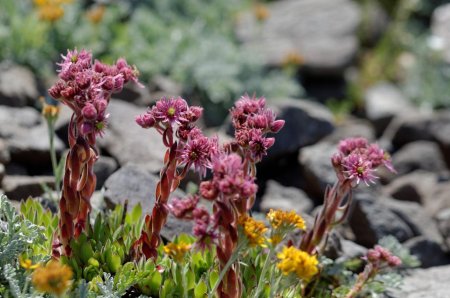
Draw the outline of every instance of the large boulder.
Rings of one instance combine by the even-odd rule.
[[[155,201],[155,191],[158,180],[158,177],[154,175],[145,168],[135,164],[128,164],[117,171],[108,178],[104,184],[104,196],[107,207],[112,208],[118,204],[124,205],[126,200],[130,208],[138,204],[142,205],[143,214],[150,214],[153,208]],[[192,229],[192,223],[187,221],[180,220],[170,215],[167,223],[163,229],[161,235],[167,239],[171,240],[176,235],[180,233],[190,233]],[[177,190],[170,197],[183,197],[186,195],[181,191]]]
[[[167,148],[163,144],[161,135],[154,129],[144,129],[137,125],[134,120],[135,116],[144,113],[145,109],[136,107],[132,104],[122,101],[112,99],[107,111],[110,115],[108,126],[104,137],[99,140],[99,146],[107,152],[118,161],[121,166],[130,163],[138,164],[154,173],[158,173],[163,165],[163,159]]]
[[[33,74],[29,69],[22,66],[14,65],[3,62],[0,65],[0,105],[4,105],[18,107],[23,107],[37,100],[39,96],[39,94],[36,80]]]
[[[361,18],[359,9],[356,3],[348,0],[287,0],[274,2],[268,5],[268,17],[262,21],[258,21],[256,15],[250,13],[240,16],[236,30],[238,37],[248,49],[260,54],[268,65],[281,65],[291,56],[299,57],[307,67],[315,72],[324,73],[340,73],[353,59],[358,49],[357,29]]]

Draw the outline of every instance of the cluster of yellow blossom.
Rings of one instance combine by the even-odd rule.
[[[245,215],[246,216],[240,216],[237,223],[243,227],[243,231],[245,235],[249,241],[249,245],[252,246],[263,246],[265,242],[265,240],[264,233],[268,230],[267,228],[262,221],[255,220],[255,219],[249,216]]]
[[[299,278],[308,281],[315,275],[319,272],[317,267],[318,263],[316,256],[309,255],[308,253],[300,250],[292,246],[288,247],[284,247],[282,251],[276,255],[280,261],[277,266],[285,276],[291,273],[295,273]]]
[[[59,20],[64,14],[64,10],[62,6],[63,4],[70,3],[73,1],[71,0],[34,0],[34,3],[38,9],[38,14],[40,19],[47,21],[52,22]]]
[[[306,226],[303,218],[299,215],[294,212],[296,211],[288,211],[290,212],[279,210],[274,210],[270,209],[269,213],[267,214],[267,218],[274,229],[287,228],[297,228],[301,230],[305,230]]]
[[[254,6],[254,10],[253,11],[255,16],[258,21],[263,21],[267,19],[270,15],[269,9],[264,4],[258,3]]]
[[[40,292],[57,295],[60,296],[67,291],[71,284],[71,280],[73,275],[71,268],[69,266],[61,264],[60,262],[54,260],[50,260],[46,265],[47,266],[37,268],[33,273],[32,278],[32,282],[35,288]]]
[[[100,4],[101,5],[96,5],[91,7],[86,13],[86,15],[89,21],[91,21],[93,24],[97,24],[101,22],[104,16],[106,8],[105,6]]]
[[[164,246],[164,252],[173,259],[178,262],[182,262],[183,259],[186,253],[190,250],[191,246],[191,245],[181,241],[182,242],[176,243],[171,242]]]

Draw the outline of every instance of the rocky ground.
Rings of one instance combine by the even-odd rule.
[[[337,247],[345,254],[361,255],[384,236],[394,235],[420,259],[422,268],[408,271],[402,290],[391,293],[391,297],[448,297],[450,272],[450,111],[422,111],[412,105],[395,86],[388,83],[380,83],[368,90],[364,97],[365,111],[361,117],[351,117],[337,121],[326,107],[313,101],[300,99],[280,99],[272,101],[271,105],[286,123],[268,157],[258,166],[259,192],[255,211],[264,212],[272,208],[293,209],[303,214],[311,214],[321,205],[325,187],[336,180],[329,160],[340,139],[353,136],[361,136],[377,142],[391,153],[397,176],[379,170],[380,184],[369,189],[363,187],[355,192],[353,209],[346,227],[340,230]],[[340,93],[341,87],[333,84],[341,81],[358,48],[356,30],[361,14],[354,2],[343,0],[335,1],[318,0],[314,1],[278,1],[271,8],[271,21],[264,23],[264,30],[260,30],[251,15],[242,19],[237,31],[245,46],[261,49],[269,66],[279,65],[288,52],[301,52],[311,79],[310,93],[320,95]],[[99,208],[110,208],[127,200],[131,206],[140,202],[146,211],[150,211],[154,200],[154,190],[164,151],[160,136],[154,131],[141,129],[133,121],[157,95],[173,93],[177,86],[163,77],[152,82],[154,87],[143,90],[127,89],[110,103],[111,118],[106,135],[99,143],[101,157],[95,166],[98,182],[94,205]],[[0,68],[0,191],[16,202],[31,196],[40,196],[44,193],[41,184],[52,184],[49,149],[45,123],[36,108],[36,99],[45,92],[44,86],[27,68],[3,62]],[[70,111],[64,107],[56,126],[57,131],[56,148],[59,156],[67,148],[66,133]],[[168,238],[182,231],[190,231],[190,226],[171,217],[163,235]],[[441,8],[436,14],[435,31],[442,32],[436,27],[450,20],[450,6]],[[229,122],[211,131],[226,139],[231,132]],[[293,12],[301,13],[302,17],[289,17]],[[188,181],[197,181],[196,175],[190,175]],[[304,28],[312,28],[311,23],[319,25],[312,31]],[[174,195],[184,195],[182,189]]]

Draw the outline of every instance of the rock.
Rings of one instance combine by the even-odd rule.
[[[446,111],[442,111],[444,112],[437,113],[435,118],[430,125],[430,132],[434,139],[439,145],[444,157],[448,167],[450,167],[450,112]]]
[[[329,110],[320,104],[305,100],[297,100],[291,99],[277,101],[274,109],[277,113],[279,119],[285,119],[285,125],[281,131],[275,135],[276,141],[272,148],[269,151],[269,155],[273,157],[296,152],[302,147],[313,144],[329,134],[334,130],[333,117]]]
[[[104,156],[100,156],[100,157],[94,165],[94,172],[97,178],[97,183],[96,190],[101,189],[104,183],[109,176],[117,170],[118,166],[117,162],[112,158],[110,157]]]
[[[413,109],[412,105],[395,85],[384,82],[376,85],[368,89],[364,98],[365,104],[365,113],[367,117],[374,125],[377,135],[381,135],[388,125],[391,120],[397,115],[404,113],[410,113]]]
[[[118,204],[124,204],[128,199],[128,205],[130,209],[137,204],[141,204],[144,215],[151,213],[155,200],[155,191],[158,180],[158,177],[152,174],[147,170],[137,165],[128,164],[117,171],[108,178],[103,186],[105,190],[104,195],[106,205],[111,208]],[[190,233],[192,229],[192,223],[187,221],[180,220],[170,215],[167,222],[162,231],[161,235],[167,239],[172,239],[174,235],[181,233]],[[182,191],[176,190],[170,197],[184,197],[185,195]]]
[[[237,35],[247,49],[256,53],[260,53],[267,65],[281,65],[291,56],[297,55],[310,70],[321,73],[339,73],[353,60],[358,48],[358,40],[356,32],[360,21],[360,12],[356,4],[347,0],[317,0],[313,1],[305,0],[288,0],[271,3],[268,7],[269,16],[264,20],[259,22],[254,14],[243,15],[239,18],[236,30]]]
[[[437,214],[435,218],[437,222],[438,227],[444,239],[444,241],[448,251],[450,251],[450,208],[447,208],[442,210]]]
[[[26,199],[31,196],[31,197],[35,197],[39,196],[45,192],[41,185],[44,184],[49,185],[47,186],[52,187],[54,183],[54,177],[50,176],[13,176],[9,175],[4,178],[2,185],[2,189],[4,190],[6,196],[11,200],[19,200]]]
[[[424,236],[415,237],[410,239],[403,244],[405,248],[409,249],[411,254],[417,257],[420,262],[422,268],[427,268],[435,266],[440,266],[445,265],[450,263],[450,256],[444,251],[440,245],[435,242],[425,238]]]
[[[0,185],[1,185],[3,180],[5,176],[5,167],[4,165],[0,163]]]
[[[308,213],[312,210],[313,206],[312,201],[308,197],[302,190],[292,187],[286,187],[281,185],[273,180],[269,180],[266,185],[266,189],[261,201],[260,210],[267,213],[271,209],[279,209],[287,211],[293,210],[299,214]]]
[[[395,213],[398,217],[408,225],[413,232],[415,236],[424,236],[428,240],[430,240],[440,245],[444,244],[443,243],[443,239],[436,224],[432,219],[420,205],[414,202],[400,201],[388,198],[382,198],[382,204],[391,211]]]
[[[418,141],[407,145],[406,145],[394,154],[392,158],[392,162],[399,175],[403,175],[419,169],[432,172],[444,171],[446,169],[446,165],[439,148],[437,144],[429,141]]]
[[[6,164],[10,162],[10,154],[8,150],[7,146],[4,140],[0,138],[0,164]]]
[[[163,97],[175,97],[179,96],[183,94],[183,86],[166,76],[158,75],[154,75],[149,84],[150,96],[153,100],[157,100]],[[150,102],[147,98],[147,102],[151,103]]]
[[[141,106],[147,106],[153,101],[150,99],[150,95],[147,88],[142,88],[138,86],[135,84],[127,84],[120,93],[114,95],[115,98]]]
[[[429,214],[434,216],[444,209],[450,208],[450,199],[449,201],[450,193],[450,182],[444,182],[436,184],[435,188],[427,194],[424,198],[424,204],[425,208]]]
[[[327,142],[321,142],[314,145],[306,147],[301,149],[299,155],[299,161],[303,168],[303,174],[305,181],[306,179],[305,191],[321,203],[325,190],[328,185],[332,186],[337,181],[337,177],[331,162],[331,157],[336,151],[336,146]]]
[[[373,126],[368,121],[360,119],[355,119],[349,118],[340,123],[337,123],[334,131],[329,135],[322,140],[334,144],[338,144],[342,140],[351,137],[363,137],[371,141],[375,141],[375,132]]]
[[[109,124],[104,137],[99,140],[99,146],[107,152],[118,161],[121,166],[130,163],[138,164],[154,173],[158,173],[163,165],[163,159],[167,148],[163,144],[161,135],[154,129],[144,129],[137,125],[134,120],[135,116],[144,113],[145,109],[139,108],[129,103],[113,99],[110,104],[108,110],[110,114]]]
[[[16,65],[9,65],[3,62],[0,66],[0,105],[4,105],[18,107],[23,107],[30,103],[37,101],[39,94],[36,80],[32,72],[27,68]]]
[[[440,47],[442,47],[443,53],[443,57],[446,62],[450,64],[450,34],[448,30],[450,26],[450,4],[446,4],[438,7],[434,10],[432,17],[432,24],[431,29],[432,33],[435,37],[439,38],[441,44]]]
[[[49,144],[47,128],[40,114],[34,109],[27,107],[19,108],[0,106],[0,138],[3,138],[10,156],[11,162],[15,162],[20,164],[24,164],[28,167],[48,167],[50,163]],[[55,149],[59,155],[64,148],[64,144],[57,138],[55,138]]]
[[[352,241],[347,240],[345,239],[341,239],[341,243],[342,253],[341,257],[348,259],[359,258],[367,254],[367,249],[364,247]]]
[[[391,183],[384,187],[383,191],[386,196],[394,198],[398,200],[418,202],[420,204],[424,204],[425,198],[429,193],[433,192],[436,186],[437,182],[437,175],[433,173],[421,170],[417,170],[409,174],[401,176],[396,179]]]
[[[395,117],[389,126],[386,130],[384,137],[390,140],[391,144],[396,148],[399,148],[409,143],[423,140],[430,141],[434,140],[430,127],[435,117],[436,116],[428,113],[418,112],[412,112],[410,113],[405,113]],[[386,133],[388,134],[386,137]]]
[[[447,298],[450,291],[450,283],[448,283],[450,276],[450,264],[445,266],[442,266],[425,269],[416,269],[409,271],[409,275],[405,276],[401,285],[401,289],[393,291],[392,297],[401,298],[421,298],[425,297],[434,298]]]
[[[364,194],[358,196],[354,196],[354,208],[349,217],[349,223],[355,235],[355,242],[366,247],[373,247],[383,236],[391,235],[398,239],[401,242],[403,242],[415,236],[415,235],[411,228],[396,214],[378,200],[375,200],[371,195]]]

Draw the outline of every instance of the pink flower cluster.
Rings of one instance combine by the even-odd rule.
[[[374,265],[374,267],[379,268],[384,264],[386,264],[391,267],[395,267],[399,266],[403,263],[402,262],[400,258],[394,255],[387,249],[379,245],[375,245],[374,249],[369,249],[365,257],[363,258],[365,259]]]
[[[257,98],[250,98],[247,94],[235,103],[235,105],[231,110],[232,122],[235,129],[235,137],[237,144],[241,147],[243,156],[254,162],[258,162],[267,154],[267,150],[273,146],[275,139],[270,137],[266,137],[266,133],[276,133],[280,131],[285,124],[285,120],[276,120],[276,115],[272,110],[265,108],[265,97]]]
[[[92,55],[89,51],[83,50],[79,51],[75,49],[72,51],[68,50],[67,56],[62,55],[63,60],[59,65],[59,80],[48,90],[49,94],[54,98],[61,101],[73,110],[77,118],[77,127],[78,131],[81,135],[85,135],[93,133],[97,134],[101,134],[106,126],[107,119],[106,108],[112,93],[120,92],[127,81],[133,81],[138,84],[137,76],[138,74],[136,68],[129,66],[124,58],[118,59],[115,65],[107,65],[102,63],[97,60],[92,65]]]
[[[365,184],[374,183],[378,177],[374,173],[378,167],[382,165],[392,172],[396,172],[392,165],[390,155],[387,153],[376,144],[371,144],[364,138],[349,138],[339,142],[339,152],[332,157],[332,163],[340,180],[350,179],[353,185],[358,185],[362,180]]]
[[[206,176],[206,170],[211,167],[211,163],[210,156],[217,151],[218,143],[216,138],[211,138],[205,137],[200,129],[193,124],[202,116],[203,108],[196,106],[188,106],[187,102],[180,97],[176,98],[163,98],[157,102],[154,106],[145,113],[136,117],[137,124],[144,128],[154,128],[163,135],[163,142],[169,148],[173,142],[173,131],[179,140],[177,152],[177,160],[180,164],[184,164],[188,169],[192,164],[196,170],[202,176]]]

